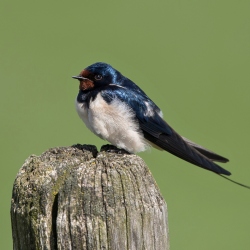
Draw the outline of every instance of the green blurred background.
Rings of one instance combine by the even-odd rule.
[[[41,2],[29,1],[1,1],[0,5],[1,32],[0,47],[1,90],[0,95],[1,121],[0,125],[1,141],[1,161],[0,190],[1,194],[0,227],[1,249],[12,249],[10,214],[10,206],[12,187],[16,174],[26,158],[32,154],[39,155],[49,148],[59,146],[68,146],[76,143],[101,145],[105,143],[88,131],[75,112],[74,102],[78,89],[78,83],[70,77],[77,74],[85,67],[97,61],[103,61],[109,63],[138,84],[163,109],[165,119],[181,134],[229,158],[230,162],[224,166],[233,173],[232,178],[250,185],[249,149],[250,67],[250,1],[197,1],[193,0],[161,1],[45,1]],[[196,167],[169,154],[152,149],[149,153],[140,154],[150,168],[168,204],[171,250],[205,249],[250,250],[250,191],[235,185],[209,172]]]

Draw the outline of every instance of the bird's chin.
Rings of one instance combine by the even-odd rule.
[[[94,85],[93,81],[87,79],[87,80],[82,81],[80,82],[79,89],[83,91],[91,89],[95,86]]]

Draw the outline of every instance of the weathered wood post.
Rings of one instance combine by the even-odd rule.
[[[33,250],[42,249],[46,250],[69,249],[108,250],[169,250],[169,243],[167,213],[167,207],[149,170],[141,158],[135,155],[126,154],[110,153],[111,146],[103,146],[99,154],[95,146],[83,145],[76,145],[71,147],[54,148],[47,151],[40,156],[31,156],[27,159],[17,175],[14,185],[11,206],[11,211],[13,242],[15,250]]]

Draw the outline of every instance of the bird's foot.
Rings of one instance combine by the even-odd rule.
[[[113,145],[107,144],[108,145],[103,145],[100,150],[100,152],[104,152],[103,151],[111,153],[122,154],[132,154],[123,149],[120,149]]]

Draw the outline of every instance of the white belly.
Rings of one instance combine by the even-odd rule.
[[[107,140],[112,144],[118,147],[134,153],[146,150],[149,146],[145,140],[143,135],[139,128],[139,126],[133,119],[134,115],[127,105],[116,99],[109,104],[104,101],[100,94],[98,94],[94,101],[90,102],[89,108],[87,108],[85,104],[79,103],[76,100],[76,109],[80,117],[91,131],[103,139]]]

